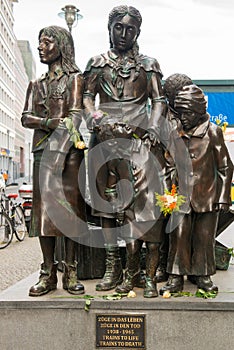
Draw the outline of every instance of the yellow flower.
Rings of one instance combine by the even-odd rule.
[[[136,297],[136,293],[132,290],[130,291],[129,292],[127,295],[128,298],[135,298]]]
[[[169,291],[165,291],[163,294],[163,298],[165,298],[166,299],[171,297],[171,293]]]
[[[85,143],[82,141],[77,141],[74,145],[75,148],[80,149],[85,149],[86,147]]]
[[[221,120],[220,119],[216,119],[215,121],[216,125],[220,126],[224,134],[226,130],[226,129],[228,125],[228,122],[224,121],[226,122],[221,122]]]
[[[228,124],[228,122],[224,122],[222,126],[221,127],[223,132],[225,132]]]

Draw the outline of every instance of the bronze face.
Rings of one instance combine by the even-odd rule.
[[[39,45],[38,47],[40,59],[41,62],[46,64],[50,65],[55,62],[60,58],[61,54],[56,40],[55,39],[55,38],[47,36],[43,34],[42,34],[39,40]]]
[[[185,111],[185,112],[180,113],[179,118],[182,124],[184,130],[189,130],[193,128],[198,125],[198,120],[203,116],[199,114],[194,112],[189,112]]]
[[[138,36],[140,32],[139,26],[136,20],[132,17],[128,15],[123,16],[125,17],[117,17],[113,22],[110,29],[111,40],[113,44],[113,48],[121,52],[122,51],[127,51],[132,48],[137,39]]]

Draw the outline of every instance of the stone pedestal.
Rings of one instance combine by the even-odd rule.
[[[234,342],[234,265],[231,264],[227,271],[218,271],[213,280],[219,287],[220,292],[216,298],[205,300],[194,296],[165,299],[161,297],[150,299],[143,298],[143,289],[134,288],[138,297],[131,299],[125,297],[120,300],[104,300],[101,296],[115,292],[95,292],[95,285],[98,280],[91,280],[83,281],[86,288],[86,294],[93,295],[94,299],[90,303],[89,311],[85,311],[85,298],[75,298],[63,290],[61,286],[61,273],[59,273],[59,282],[57,290],[42,297],[28,297],[28,288],[37,281],[38,273],[33,274],[0,294],[0,323],[1,327],[0,348],[4,350],[63,350],[72,349],[81,350],[110,349],[115,350],[119,349],[176,350],[195,350],[199,349],[212,350],[232,349]],[[122,343],[118,340],[123,338],[123,332],[117,333],[108,333],[116,336],[112,338],[107,338],[103,344],[111,346],[97,347],[97,315],[107,317],[104,327],[108,327],[108,315],[122,320],[122,328],[128,328],[128,317],[144,317],[144,330],[141,334],[145,340],[145,347],[135,347],[137,339],[131,338],[125,343],[125,347],[117,347]],[[186,280],[184,290],[195,293],[196,287]],[[159,288],[164,284],[158,284]]]

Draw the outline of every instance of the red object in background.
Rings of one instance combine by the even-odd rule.
[[[29,232],[31,219],[32,202],[33,194],[32,185],[28,184],[23,184],[19,189],[19,191],[18,191],[21,198],[25,200],[24,201],[22,204],[25,219],[28,232]]]

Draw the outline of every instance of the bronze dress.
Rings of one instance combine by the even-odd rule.
[[[65,234],[70,237],[77,237],[86,232],[85,202],[83,196],[85,185],[85,169],[82,162],[84,158],[84,150],[77,149],[70,140],[70,136],[67,129],[63,126],[59,126],[54,130],[46,130],[43,128],[35,128],[34,122],[35,118],[58,118],[71,117],[78,130],[81,120],[81,116],[83,85],[83,77],[80,72],[70,73],[69,76],[65,73],[60,71],[54,79],[49,79],[49,75],[45,74],[39,79],[30,83],[27,90],[26,101],[22,117],[22,124],[26,127],[34,129],[32,151],[34,155],[33,178],[33,204],[30,236],[61,236]]]
[[[88,62],[84,75],[85,79],[85,87],[84,98],[95,100],[95,96],[99,93],[99,109],[103,112],[102,125],[109,124],[126,125],[131,127],[132,133],[130,137],[127,131],[120,136],[119,132],[111,136],[109,141],[101,142],[98,133],[94,129],[91,134],[88,158],[88,176],[93,214],[103,217],[116,218],[116,203],[108,200],[106,193],[109,181],[110,173],[120,180],[128,179],[128,187],[123,186],[122,193],[123,197],[118,206],[118,211],[123,211],[125,219],[121,229],[121,235],[124,239],[128,238],[140,238],[151,241],[160,240],[160,229],[151,229],[157,222],[157,227],[161,226],[159,209],[155,205],[155,192],[162,193],[165,186],[166,169],[163,154],[163,149],[159,143],[154,148],[147,142],[142,141],[142,137],[149,128],[148,98],[153,102],[162,98],[161,85],[162,74],[158,62],[154,59],[140,54],[136,57],[128,55],[122,62],[114,50],[110,50],[105,54],[94,57]],[[92,115],[87,115],[87,122],[88,127],[92,122]],[[123,174],[126,167],[126,175]],[[154,124],[151,119],[151,126]],[[154,125],[156,129],[156,120]]]

